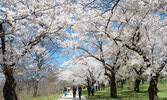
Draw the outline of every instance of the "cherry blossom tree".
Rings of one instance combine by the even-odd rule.
[[[31,52],[31,56],[29,60],[28,60],[28,64],[26,65],[29,65],[25,67],[26,71],[25,69],[26,72],[25,73],[30,76],[33,81],[34,85],[34,94],[33,94],[35,98],[38,94],[37,95],[38,91],[38,87],[40,86],[38,86],[40,81],[41,80],[45,78],[46,75],[47,77],[47,72],[48,74],[50,70],[50,72],[54,70],[51,69],[51,65],[48,63],[49,62],[47,61],[52,59],[48,56],[50,55],[46,53],[48,53],[46,49],[44,48],[40,48],[42,47],[37,46],[34,53]],[[27,60],[25,61],[26,63],[27,61]],[[53,65],[52,67],[54,67]]]
[[[121,65],[116,60],[121,59],[120,56],[124,58],[126,53],[127,49],[131,50],[141,56],[144,62],[138,71],[137,68],[133,68],[137,73],[141,74],[147,69],[152,73],[152,77],[150,83],[149,93],[150,95],[150,99],[157,99],[157,91],[156,87],[157,83],[158,75],[162,70],[165,66],[166,62],[165,58],[166,56],[166,46],[164,41],[166,41],[166,36],[165,32],[166,26],[166,19],[165,15],[166,5],[165,1],[161,0],[160,1],[156,0],[155,1],[149,0],[144,0],[140,1],[136,0],[131,1],[129,0],[117,0],[114,2],[111,0],[110,2],[108,1],[89,0],[80,2],[83,3],[82,8],[77,10],[79,14],[78,16],[75,16],[74,20],[79,20],[75,25],[71,27],[76,33],[72,34],[73,38],[69,39],[64,43],[72,43],[68,45],[73,47],[84,51],[83,55],[93,57],[103,63],[104,67],[108,71],[112,69],[111,73],[112,72],[116,72]],[[114,92],[110,92],[112,97],[116,97],[116,90],[113,86],[112,88]],[[111,65],[107,62],[111,62],[113,60],[117,62],[113,62],[114,66],[115,67],[107,68]],[[114,54],[113,51],[117,51]],[[112,76],[116,76],[113,73]],[[116,82],[113,79],[112,82]],[[155,79],[157,81],[151,81]]]
[[[105,76],[104,75],[104,71],[101,66],[100,62],[99,62],[95,59],[90,57],[86,58],[78,59],[78,57],[76,58],[74,58],[70,60],[69,61],[64,63],[64,65],[69,65],[69,67],[65,69],[66,70],[61,73],[60,74],[60,79],[66,80],[70,82],[73,82],[74,85],[85,85],[89,88],[92,86],[94,86],[96,82],[100,82],[104,81]],[[88,89],[88,94],[90,97],[90,90]]]
[[[38,93],[42,93],[38,90],[42,90],[40,88],[41,81],[45,80],[46,82],[47,75],[51,73],[56,72],[57,68],[56,69],[55,59],[52,58],[53,52],[51,51],[57,52],[58,47],[50,42],[48,43],[43,40],[41,42],[37,44],[34,48],[25,55],[23,59],[20,60],[16,66],[18,66],[16,70],[14,72],[14,77],[16,80],[17,85],[16,89],[18,90],[19,88],[19,93],[17,92],[18,94],[21,93],[26,89],[29,91],[32,91],[27,89],[33,88],[34,92],[33,91],[33,96],[35,97],[41,95]],[[20,88],[20,82],[18,81],[22,81],[22,85]],[[54,49],[53,49],[49,46],[54,46]],[[30,92],[26,94],[28,95],[27,96],[31,93]],[[25,89],[23,89],[23,86],[25,86]]]
[[[120,72],[125,73],[129,73],[129,79],[132,78],[136,79],[135,80],[135,84],[134,89],[135,92],[139,92],[139,88],[140,82],[143,78],[145,75],[147,69],[144,65],[145,62],[144,62],[143,58],[139,55],[137,55],[139,54],[133,51],[129,51],[128,54],[128,59],[124,59],[126,60],[126,64],[125,68],[127,69],[124,69],[124,72],[120,71]]]
[[[72,11],[72,8],[68,9],[71,5],[71,1],[56,0],[44,0],[40,1],[24,0],[8,0],[4,1],[0,1],[0,14],[1,12],[0,19],[0,53],[1,59],[0,63],[2,67],[3,72],[5,76],[6,80],[3,90],[4,99],[7,100],[17,100],[17,98],[15,90],[16,85],[14,77],[13,78],[14,71],[17,67],[17,62],[23,58],[30,51],[42,40],[46,40],[46,41],[50,40],[55,41],[62,38],[64,30],[61,28],[67,28],[73,23],[68,20],[71,20],[72,14],[71,16],[70,11]],[[58,33],[61,32],[62,34]]]
[[[60,75],[60,79],[62,77],[62,79],[67,79],[68,81],[72,81],[75,79],[76,79],[75,81],[78,83],[76,83],[77,85],[81,84],[85,84],[86,80],[87,80],[91,81],[87,84],[93,85],[95,84],[98,78],[100,78],[103,72],[103,69],[102,71],[100,66],[101,64],[99,62],[92,58],[83,58],[78,60],[78,58],[74,58],[68,61],[63,64],[64,66],[66,65],[67,67],[67,65],[70,67],[65,68],[65,72],[62,72],[67,74],[63,74],[65,76]],[[67,72],[71,75],[66,75],[68,74],[66,72]],[[80,80],[77,80],[78,78]],[[85,83],[82,83],[83,82]]]
[[[108,18],[118,4],[120,0],[116,0],[116,2],[110,1],[111,2],[105,1],[101,1],[91,0],[89,1],[82,1],[82,8],[76,10],[78,15],[75,16],[76,24],[71,27],[71,29],[75,32],[69,38],[68,40],[64,41],[62,45],[63,47],[67,47],[75,49],[76,51],[79,50],[79,52],[78,56],[83,55],[86,57],[92,57],[101,62],[105,70],[105,75],[109,77],[110,81],[111,91],[111,97],[117,97],[117,92],[115,82],[115,75],[118,70],[119,70],[121,63],[122,57],[124,54],[122,51],[122,43],[116,41],[116,36],[120,34],[115,33],[113,36],[105,35],[108,33],[107,32],[119,31],[115,28],[113,28],[113,31],[112,30],[108,30],[109,25],[108,21],[109,22]]]
[[[89,67],[86,72],[91,72],[97,69],[88,69],[93,66],[90,62],[81,60],[90,57],[96,59],[103,66],[105,75],[110,79],[111,93],[111,97],[117,98],[117,90],[115,85],[116,75],[122,75],[121,72],[126,74],[122,69],[131,69],[138,74],[136,77],[136,91],[139,90],[138,78],[145,72],[151,75],[149,91],[149,96],[150,100],[158,100],[157,91],[157,84],[159,75],[165,67],[167,61],[166,58],[167,54],[166,49],[167,49],[166,38],[166,16],[165,16],[167,7],[165,0],[106,0],[56,0],[43,0],[39,1],[27,0],[7,0],[5,1],[0,1],[0,54],[1,58],[0,65],[1,66],[6,79],[3,91],[4,99],[7,100],[17,100],[17,96],[15,90],[16,84],[14,76],[14,72],[18,67],[19,62],[28,57],[29,53],[41,47],[39,45],[41,41],[57,43],[69,52],[73,52],[75,60],[80,61],[77,68],[82,68],[81,65]],[[66,68],[63,75],[69,74],[70,75],[74,73],[70,69]],[[94,83],[94,76],[88,78],[91,83]],[[77,77],[77,82],[83,82],[81,78]],[[73,76],[69,76],[67,79],[72,80]],[[136,57],[140,59],[140,61],[136,61]],[[134,52],[127,56],[129,52]],[[130,60],[126,60],[129,56]],[[87,75],[92,75],[92,72]],[[44,61],[39,61],[40,63]]]
[[[159,74],[165,66],[166,62],[166,47],[165,43],[166,39],[166,35],[165,31],[166,27],[165,15],[164,17],[166,7],[165,2],[161,0],[161,1],[156,0],[152,1],[153,0],[148,0],[138,1],[136,0],[132,1],[126,0],[120,3],[120,8],[122,5],[122,9],[118,10],[120,14],[124,14],[121,16],[117,16],[112,18],[111,21],[113,20],[117,22],[117,24],[121,25],[121,29],[120,33],[121,35],[117,38],[121,39],[122,43],[124,43],[124,46],[131,50],[135,52],[142,57],[144,62],[143,66],[145,70],[146,68],[151,75],[151,77],[149,91],[149,96],[150,100],[156,100],[158,99],[157,92],[157,88],[158,78]]]

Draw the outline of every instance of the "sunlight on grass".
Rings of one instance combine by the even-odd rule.
[[[110,87],[106,87],[106,89],[102,91],[95,91],[95,95],[94,93],[95,96],[89,96],[87,95],[87,91],[84,91],[83,94],[85,97],[92,99],[90,100],[149,100],[148,92],[149,82],[145,82],[143,85],[141,82],[140,87],[140,91],[139,93],[135,93],[133,90],[129,90],[129,84],[124,84],[124,88],[120,88],[118,84],[117,89],[117,96],[119,97],[115,98],[110,98]],[[164,80],[164,84],[161,84],[159,81],[158,86],[158,90],[159,90],[158,94],[159,100],[167,100],[167,80]]]
[[[63,93],[59,93],[54,95],[43,97],[33,98],[21,99],[24,100],[58,100],[59,96]]]

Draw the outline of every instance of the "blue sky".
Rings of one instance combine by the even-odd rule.
[[[62,56],[61,56],[64,52],[68,52],[65,50],[64,49],[66,48],[61,48],[61,50],[57,53],[55,53],[53,57],[56,59],[58,67],[62,67],[62,64],[66,61],[70,60],[70,59],[73,55],[74,54],[69,52],[69,55],[65,55],[68,57]],[[74,33],[73,29],[72,31],[71,28],[67,28],[69,29],[65,29],[65,33],[66,32],[70,34]],[[63,67],[68,67],[66,66],[65,66]]]
[[[66,61],[67,61],[71,58],[69,57],[58,57],[60,58],[56,58],[57,63],[58,62],[57,66],[58,64],[58,67],[63,67],[61,65]],[[56,53],[56,55],[57,55],[57,54]],[[59,55],[58,54],[58,56],[59,56]]]

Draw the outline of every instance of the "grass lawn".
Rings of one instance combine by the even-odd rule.
[[[149,100],[148,93],[149,82],[145,82],[143,85],[141,82],[140,87],[140,91],[139,93],[135,93],[133,90],[129,90],[129,84],[124,84],[124,88],[120,88],[118,84],[117,89],[117,96],[119,97],[115,98],[110,98],[110,87],[106,87],[105,90],[101,91],[95,91],[95,92],[94,96],[92,96],[88,97],[87,92],[88,91],[83,91],[83,95],[88,98],[94,100]],[[159,100],[167,100],[167,80],[164,80],[164,84],[161,84],[159,81],[158,86],[159,91],[158,94]]]
[[[58,100],[59,96],[63,93],[59,93],[54,95],[43,97],[33,98],[21,99],[24,100]]]

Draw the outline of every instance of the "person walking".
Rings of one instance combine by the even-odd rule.
[[[79,99],[81,100],[82,89],[80,85],[78,88]]]
[[[103,90],[103,84],[101,84],[101,90]]]
[[[76,87],[73,87],[73,92],[72,90],[73,96],[73,98],[76,98]]]
[[[105,84],[103,84],[103,91],[105,88]]]
[[[85,86],[84,85],[83,90],[85,90]]]
[[[65,97],[67,94],[67,88],[65,86],[63,92]]]
[[[91,86],[87,86],[88,94],[89,97],[91,94]]]
[[[98,90],[100,91],[100,83],[98,86]]]
[[[91,86],[91,91],[93,97],[94,95],[94,86]]]

